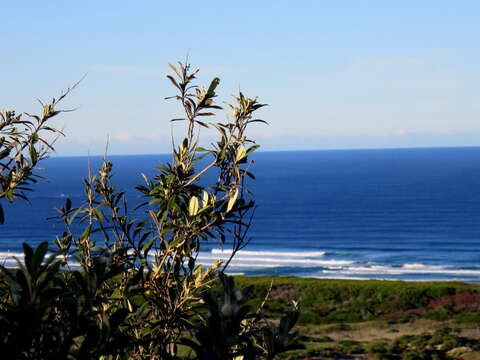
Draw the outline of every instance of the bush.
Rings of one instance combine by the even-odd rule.
[[[439,321],[444,321],[450,318],[452,314],[451,310],[447,308],[442,306],[442,307],[435,308],[435,309],[429,312],[425,315],[425,318],[428,319]]]
[[[389,345],[388,341],[384,340],[377,340],[371,342],[367,344],[365,350],[369,353],[376,355],[377,354],[386,355],[389,351]]]
[[[339,342],[340,348],[342,353],[351,354],[359,354],[364,352],[363,346],[362,345],[359,341],[349,340],[343,340]]]
[[[464,314],[460,314],[454,317],[454,320],[459,323],[466,324],[480,324],[480,314],[476,313],[466,313]]]
[[[247,178],[252,177],[249,157],[258,147],[246,132],[252,123],[265,123],[254,117],[254,112],[265,105],[240,93],[229,106],[231,119],[223,123],[206,122],[205,119],[221,108],[215,101],[219,79],[215,77],[207,88],[194,85],[197,70],[192,70],[189,64],[178,63],[167,77],[178,92],[172,97],[182,105],[184,115],[174,121],[184,121],[186,134],[178,141],[173,137],[173,161],[160,167],[156,176],[136,188],[146,201],[141,205],[144,217],[134,218],[126,203],[125,194],[113,185],[113,164],[106,159],[96,174],[89,174],[85,181],[85,201],[74,205],[69,198],[56,210],[66,229],[55,241],[56,250],[49,254],[48,243],[43,243],[34,250],[24,243],[25,262],[18,262],[18,269],[3,269],[0,310],[0,352],[11,359],[118,359],[172,359],[189,358],[226,360],[240,358],[273,359],[277,354],[299,347],[297,334],[292,331],[299,315],[295,302],[276,324],[267,320],[263,314],[266,300],[253,310],[245,302],[251,289],[238,289],[233,278],[223,274],[235,253],[246,245],[255,202],[247,187]],[[44,157],[48,150],[34,148],[37,142],[47,143],[37,135],[41,130],[55,131],[43,125],[46,120],[58,113],[54,108],[60,99],[44,107],[44,117],[35,117],[37,125],[27,123],[27,130],[16,139],[22,144],[18,149],[8,140],[0,144],[8,172],[2,174],[3,196],[10,200],[22,196],[23,185],[35,181],[31,171],[36,162]],[[195,262],[204,241],[216,241],[232,249],[230,260],[204,268]],[[199,128],[215,130],[219,139],[208,148],[200,146]],[[9,112],[6,116],[7,125],[23,123]],[[200,178],[209,172],[215,180],[210,184],[199,183]],[[28,147],[31,160],[26,161],[18,154]],[[21,160],[6,158],[13,149]]]

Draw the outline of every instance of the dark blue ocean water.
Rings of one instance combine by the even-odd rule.
[[[230,269],[231,273],[244,273],[250,275],[274,274],[338,278],[371,278],[417,280],[455,280],[480,282],[480,148],[438,148],[432,149],[348,150],[256,153],[253,170],[257,178],[249,184],[255,195],[258,206],[251,232],[251,244],[238,254]],[[32,205],[19,201],[13,206],[5,205],[7,224],[0,227],[0,251],[5,262],[11,262],[7,256],[19,252],[24,241],[34,244],[46,240],[51,241],[64,230],[61,224],[45,219],[54,215],[52,206],[61,206],[67,196],[77,205],[82,199],[82,179],[87,173],[88,158],[82,157],[50,158],[42,164],[45,169],[42,173],[50,182],[39,182],[31,196]],[[140,171],[152,177],[155,167],[171,158],[165,155],[142,155],[138,156],[111,156],[117,187],[126,190],[131,204],[139,201],[134,186],[141,183]],[[205,245],[199,257],[200,261],[208,264],[225,255],[216,243]],[[91,159],[93,170],[101,162],[99,157]]]

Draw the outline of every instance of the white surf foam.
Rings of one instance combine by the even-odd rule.
[[[18,267],[18,260],[22,263],[24,262],[24,254],[22,253],[4,252],[0,252],[0,264],[8,268]],[[69,267],[76,268],[81,265],[76,261],[72,261],[71,258],[67,258],[63,255],[58,255],[55,259],[62,260],[66,260]],[[46,257],[47,258],[53,255],[47,254]]]
[[[243,262],[250,262],[253,264],[265,263],[279,266],[291,264],[291,265],[304,266],[310,265],[311,266],[323,266],[348,265],[353,263],[352,261],[344,260],[321,260],[294,258],[290,259],[286,258],[260,257],[250,256],[244,256],[243,257],[241,253],[233,258],[232,262],[242,261]],[[200,255],[196,258],[201,262],[207,260],[228,259],[228,256],[220,257],[216,257]]]
[[[325,256],[326,253],[322,251],[308,252],[294,252],[272,251],[258,251],[240,250],[235,254],[238,256],[246,255],[247,256],[267,256],[284,257],[297,258],[295,257],[304,258],[313,258]],[[219,249],[212,249],[211,254],[217,255],[221,255],[230,256],[232,252],[231,250]]]
[[[24,254],[22,253],[4,252],[0,252],[0,259],[14,257],[20,258],[24,257]]]
[[[422,264],[417,263],[413,263],[411,264],[406,264],[402,265],[402,268],[415,269],[425,268],[426,266]]]
[[[430,274],[441,275],[451,275],[455,276],[466,275],[473,275],[480,276],[480,270],[449,269],[448,267],[442,266],[425,266],[427,265],[410,267],[393,267],[377,265],[375,266],[362,267],[353,266],[342,269],[342,273],[366,275],[370,274],[381,275],[403,275],[422,274],[426,275]]]

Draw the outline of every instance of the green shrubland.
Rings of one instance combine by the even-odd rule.
[[[304,325],[311,324],[325,324],[339,322],[355,322],[372,320],[382,318],[386,321],[399,322],[409,318],[421,317],[430,318],[434,320],[445,320],[454,317],[465,321],[474,320],[480,309],[480,285],[455,282],[414,282],[379,280],[350,280],[316,279],[289,277],[257,277],[253,278],[237,277],[237,283],[244,286],[253,285],[259,298],[266,294],[273,283],[274,296],[267,308],[274,314],[278,315],[285,310],[291,298],[297,299],[301,304],[302,308],[299,323]],[[252,304],[256,303],[259,299],[253,298]]]
[[[278,317],[288,305],[289,298],[297,298],[301,306],[298,329],[301,342],[305,345],[305,349],[297,349],[278,356],[283,359],[326,359],[345,358],[372,359],[480,359],[480,331],[478,319],[480,312],[480,285],[455,282],[417,282],[370,280],[350,280],[316,279],[289,277],[238,277],[235,281],[243,286],[250,285],[255,286],[255,294],[249,301],[256,305],[258,298],[270,293],[270,306],[266,307],[267,316]]]

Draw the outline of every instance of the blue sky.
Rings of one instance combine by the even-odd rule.
[[[88,76],[64,103],[64,107],[79,107],[78,111],[55,118],[55,125],[63,128],[67,136],[57,144],[58,155],[102,154],[108,133],[111,154],[159,153],[170,152],[170,119],[179,115],[178,105],[163,98],[173,94],[173,89],[164,76],[168,71],[166,63],[184,59],[188,52],[193,65],[201,69],[199,80],[205,84],[214,76],[221,77],[220,100],[228,101],[238,90],[269,104],[259,115],[269,122],[269,126],[256,126],[250,133],[265,150],[323,149],[441,146],[480,146],[480,49],[478,45],[480,2],[476,1],[279,1],[196,1],[95,1],[1,2],[2,17],[0,71],[2,83],[0,90],[0,107],[28,111],[40,111],[34,98],[49,99],[88,72]]]

